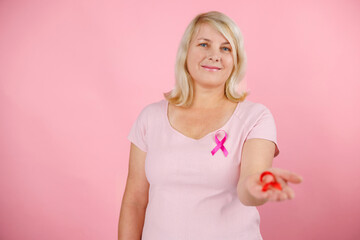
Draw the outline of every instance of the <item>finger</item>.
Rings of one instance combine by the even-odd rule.
[[[276,179],[281,186],[282,190],[281,188],[282,191],[287,185],[286,179],[285,181],[283,178],[277,177]]]
[[[279,178],[278,180],[282,187],[282,191],[283,195],[281,198],[283,200],[290,199],[294,198],[294,194],[295,195],[293,190],[288,185],[282,178]]]
[[[279,195],[279,201],[283,201],[288,199],[288,197],[286,193],[284,192],[280,192]]]
[[[274,168],[272,168],[271,171],[272,172],[277,176],[275,177],[281,177],[283,180],[288,181],[294,183],[301,183],[303,180],[302,176],[299,176],[301,175],[289,171],[284,169]]]
[[[280,200],[288,200],[286,199],[290,200],[294,198],[295,196],[295,192],[294,194],[293,188],[292,190],[289,186],[285,186],[279,194],[278,192]]]
[[[282,190],[279,190],[279,189],[275,187],[270,185],[270,188],[268,189],[269,195],[269,200],[274,201],[281,201],[285,200],[289,198],[287,193],[283,191],[285,186],[286,188],[287,186],[287,184],[285,183],[280,185],[282,185]],[[280,181],[284,182],[283,180]]]
[[[276,190],[268,190],[269,196],[270,197],[268,197],[270,201],[276,201],[278,197],[277,195],[279,195],[274,191]]]
[[[288,186],[286,186],[283,190],[283,192],[287,194],[288,198],[289,199],[293,199],[295,197],[295,193],[294,193],[293,189]]]

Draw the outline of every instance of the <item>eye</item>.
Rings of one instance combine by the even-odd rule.
[[[226,47],[224,47],[222,48],[226,51],[230,51],[232,50]],[[225,50],[226,49],[228,50]]]
[[[206,43],[202,43],[198,45],[201,45],[199,46],[207,45]],[[205,47],[206,46],[204,46],[204,47]]]

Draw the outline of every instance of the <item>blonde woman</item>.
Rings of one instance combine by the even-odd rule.
[[[176,84],[173,90],[164,94],[165,99],[149,104],[142,110],[131,129],[128,138],[131,142],[128,178],[120,212],[118,235],[121,240],[139,239],[148,240],[249,240],[262,239],[259,223],[260,219],[256,206],[264,204],[268,201],[281,201],[294,198],[294,192],[287,182],[298,183],[302,181],[301,176],[286,170],[272,168],[272,161],[279,153],[276,136],[276,128],[273,116],[265,105],[246,100],[247,93],[238,94],[237,88],[245,73],[246,59],[242,35],[236,24],[223,13],[213,11],[197,15],[189,24],[182,38],[176,60]]]

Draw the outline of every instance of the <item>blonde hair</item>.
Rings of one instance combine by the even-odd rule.
[[[225,96],[230,100],[234,102],[240,102],[244,100],[249,93],[247,92],[243,92],[239,95],[237,88],[245,74],[247,62],[242,34],[239,28],[234,21],[224,14],[217,11],[212,11],[204,13],[198,14],[190,23],[187,27],[180,43],[176,57],[175,72],[176,83],[174,89],[168,92],[164,93],[164,96],[169,102],[178,106],[183,106],[187,107],[191,105],[193,100],[193,84],[191,80],[191,76],[186,66],[187,54],[190,42],[194,34],[196,34],[200,28],[200,24],[204,23],[208,23],[220,32],[229,42],[233,50],[232,53],[233,54],[234,66],[230,75],[225,84],[224,91]]]

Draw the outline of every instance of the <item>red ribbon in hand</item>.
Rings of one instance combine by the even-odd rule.
[[[283,190],[282,189],[281,185],[277,182],[275,176],[270,171],[267,171],[263,172],[260,176],[260,182],[262,182],[264,176],[266,175],[270,175],[272,176],[274,180],[271,182],[267,183],[263,186],[262,191],[264,191],[268,190],[270,186],[275,188],[279,190]]]

